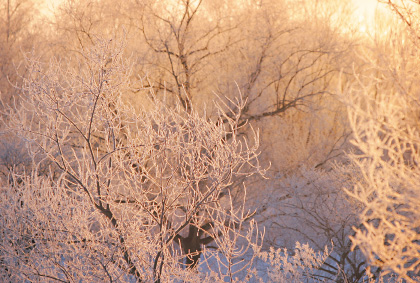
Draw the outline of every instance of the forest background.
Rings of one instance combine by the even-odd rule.
[[[1,118],[0,147],[0,281],[9,282],[323,282],[418,282],[420,269],[419,108],[419,89],[420,5],[415,1],[379,1],[377,14],[367,27],[354,18],[357,6],[337,0],[311,1],[266,0],[262,1],[190,0],[128,0],[117,3],[113,0],[64,0],[47,13],[44,4],[34,0],[3,0],[0,4],[0,70]]]

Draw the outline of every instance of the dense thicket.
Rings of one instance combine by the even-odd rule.
[[[63,1],[49,16],[42,17],[43,6],[28,0],[6,0],[0,7],[0,84],[2,120],[0,142],[1,189],[0,206],[0,277],[2,281],[173,282],[230,281],[299,282],[306,281],[347,282],[416,281],[419,271],[418,248],[418,86],[418,3],[388,0],[387,6],[392,13],[382,14],[369,35],[356,28],[351,4],[333,0],[324,1],[128,0],[118,4],[110,0]]]

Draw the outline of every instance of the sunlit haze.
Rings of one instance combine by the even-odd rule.
[[[53,12],[60,4],[64,2],[64,0],[45,0],[44,5],[42,10],[44,14],[48,16],[53,14]]]
[[[420,282],[420,0],[0,0],[0,282],[271,282]]]
[[[375,14],[379,8],[381,12],[385,9],[380,9],[384,7],[379,4],[377,0],[353,0],[354,5],[355,9],[354,14],[354,21],[360,26],[359,28],[361,32],[367,32],[372,29],[374,24],[375,18]]]
[[[355,24],[360,25],[359,29],[363,32],[367,32],[374,24],[375,12],[380,5],[377,0],[352,0],[355,8],[354,13],[354,20]],[[55,8],[56,8],[65,0],[45,0],[45,5],[43,11],[44,15],[51,15]]]

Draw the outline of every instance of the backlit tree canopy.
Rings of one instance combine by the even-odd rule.
[[[0,282],[371,282],[417,282],[419,278],[419,122],[419,78],[418,3],[414,1],[378,1],[388,12],[378,15],[374,25],[368,29],[359,28],[353,12],[359,10],[348,1],[228,0],[126,0],[64,0],[44,15],[41,3],[28,0],[5,0],[0,5],[0,259]]]

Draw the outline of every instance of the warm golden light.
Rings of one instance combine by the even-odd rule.
[[[359,31],[366,33],[374,32],[375,27],[375,18],[378,13],[388,13],[389,11],[387,8],[386,4],[380,3],[376,0],[353,0],[354,8],[355,8],[354,13],[354,18],[355,22],[359,25]]]
[[[354,24],[358,26],[359,31],[364,32],[368,32],[374,30],[375,14],[379,9],[382,13],[385,9],[385,5],[379,3],[378,0],[353,0],[354,13],[353,17],[354,21]],[[66,0],[44,0],[44,4],[42,8],[42,13],[47,16],[52,15],[57,7]]]
[[[360,26],[360,31],[365,32],[367,32],[373,25],[374,24],[375,12],[377,8],[378,4],[376,0],[353,0],[355,8],[354,14],[355,20]]]
[[[44,3],[42,7],[42,13],[47,16],[52,16],[54,12],[57,8],[58,6],[62,4],[65,0],[44,0]]]

